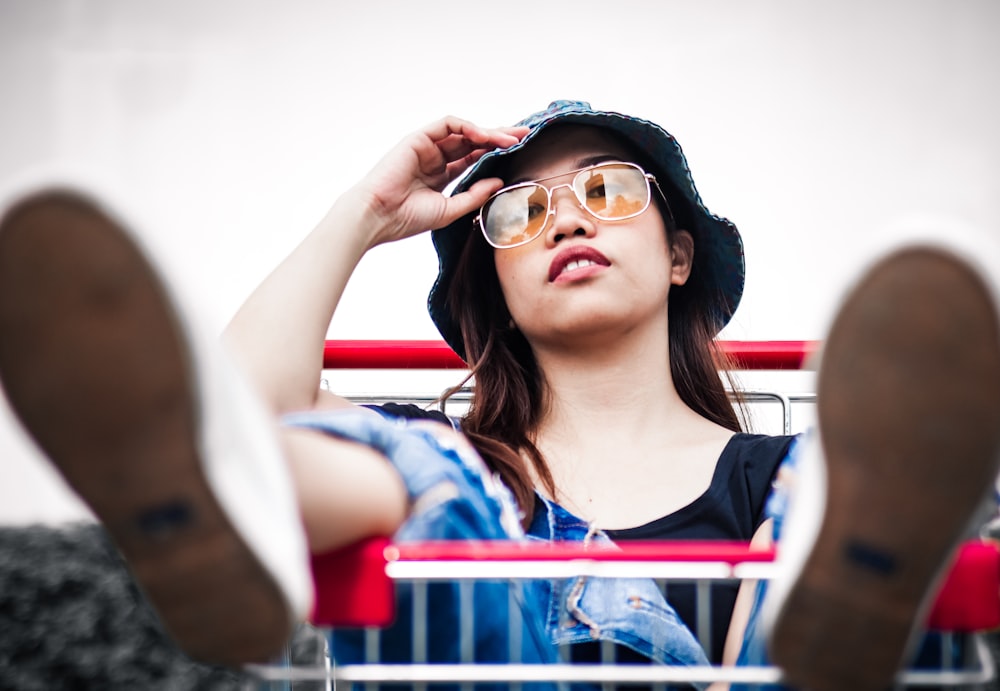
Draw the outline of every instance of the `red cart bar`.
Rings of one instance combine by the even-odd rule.
[[[327,340],[324,349],[324,369],[467,369],[468,365],[442,340]],[[819,341],[743,341],[729,340],[719,342],[723,351],[733,358],[738,368],[748,370],[795,370],[807,368],[810,357],[819,350]]]

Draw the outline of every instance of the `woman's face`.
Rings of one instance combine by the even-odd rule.
[[[515,325],[533,347],[582,346],[587,340],[621,336],[636,328],[653,327],[666,334],[667,299],[671,285],[682,285],[689,276],[693,252],[690,235],[684,231],[673,232],[673,249],[669,246],[664,222],[655,202],[637,217],[621,221],[601,221],[584,210],[570,189],[565,186],[554,191],[552,202],[555,213],[539,236],[529,243],[512,248],[494,250],[495,266],[503,294]],[[561,126],[544,133],[512,158],[505,184],[553,177],[542,183],[551,189],[571,182],[575,170],[603,160],[632,161],[626,149],[612,137],[598,129],[584,126]]]

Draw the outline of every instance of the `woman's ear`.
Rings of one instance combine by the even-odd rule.
[[[689,231],[679,229],[672,231],[670,239],[671,271],[671,284],[676,285],[684,285],[689,278],[692,270],[694,255],[694,244],[693,237]]]

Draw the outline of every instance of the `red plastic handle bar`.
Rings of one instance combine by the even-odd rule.
[[[590,560],[606,562],[624,561],[633,562],[719,562],[729,564],[773,561],[775,554],[774,549],[750,549],[747,543],[727,541],[632,541],[611,546],[590,545],[586,546],[579,542],[564,542],[560,543],[485,541],[462,540],[394,544],[388,547],[386,558],[392,561],[513,561]]]
[[[323,366],[327,369],[466,369],[467,365],[444,341],[424,340],[327,340],[325,344]],[[719,342],[724,352],[733,358],[738,368],[748,370],[796,370],[804,368],[808,360],[819,348],[819,341],[741,341],[729,340]]]
[[[394,544],[384,537],[362,541],[343,549],[314,556],[311,564],[317,593],[312,622],[327,626],[389,626],[395,617],[395,593],[393,580],[386,573],[387,563],[394,561],[522,561],[584,559],[594,561],[724,562],[730,564],[772,561],[775,551],[751,549],[747,543],[727,542],[649,542],[624,543],[613,549],[586,547],[579,543],[530,544],[496,541],[461,541]],[[995,542],[971,540],[960,547],[946,578],[940,586],[926,623],[927,628],[942,631],[985,631],[1000,627],[1000,549]]]

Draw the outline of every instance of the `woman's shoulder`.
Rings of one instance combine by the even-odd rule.
[[[759,472],[771,477],[781,462],[787,455],[790,447],[797,435],[775,435],[748,433],[736,433],[731,438],[721,454],[719,461],[720,465],[729,466],[741,466],[752,472]]]
[[[432,420],[443,423],[457,430],[460,428],[457,420],[450,417],[440,410],[426,409],[411,403],[388,402],[376,405],[375,404],[363,406],[376,411],[385,416],[415,420]]]
[[[782,460],[787,453],[789,447],[797,435],[774,435],[750,433],[736,433],[731,437],[722,454],[723,458],[729,457],[747,462],[772,460],[776,457],[778,461]]]
[[[756,496],[766,493],[783,460],[787,457],[790,448],[797,435],[774,435],[743,433],[737,433],[730,439],[719,460],[720,468],[729,469],[729,475],[736,474],[742,475],[750,488],[751,495]]]

